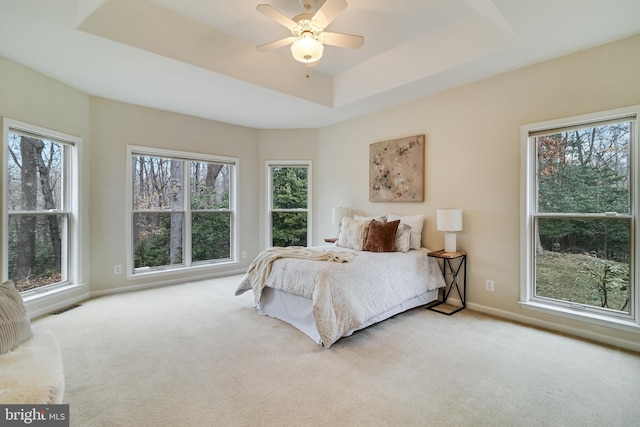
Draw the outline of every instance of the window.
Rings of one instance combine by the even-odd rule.
[[[235,217],[235,187],[237,159],[134,147],[129,147],[130,169],[130,224],[131,246],[128,271],[133,274],[161,270],[194,267],[236,260],[235,249],[236,224]]]
[[[638,281],[636,276],[638,235],[636,227],[638,195],[636,186],[638,166],[637,152],[638,132],[636,107],[523,127],[526,197],[523,230],[523,275],[522,302],[527,306],[599,323],[638,326]]]
[[[3,184],[3,231],[2,236],[3,254],[2,265],[7,274],[5,278],[13,280],[19,292],[30,293],[56,286],[77,282],[78,260],[73,257],[78,251],[79,234],[78,199],[79,188],[77,154],[80,139],[12,120],[5,119],[3,161],[5,174],[2,178]]]
[[[307,246],[311,242],[310,223],[311,201],[311,162],[305,161],[296,162],[277,162],[267,163],[268,181],[268,207],[267,246]]]

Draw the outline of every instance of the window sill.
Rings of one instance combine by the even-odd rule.
[[[589,312],[585,312],[536,302],[522,302],[521,300],[520,304],[523,308],[532,310],[546,314],[558,316],[573,320],[585,322],[596,325],[634,333],[640,333],[640,325],[635,321],[631,319],[624,319],[605,316]]]
[[[34,290],[22,295],[26,309],[31,319],[44,315],[86,299],[90,297],[89,290],[89,286],[85,283],[79,284],[63,284],[54,286],[48,289],[42,289]]]
[[[24,291],[21,295],[25,303],[41,298],[46,297],[54,296],[61,293],[65,293],[84,286],[85,285],[79,284],[72,284],[67,282],[31,289],[33,290]]]
[[[126,275],[126,280],[146,279],[144,278],[169,276],[179,274],[183,274],[192,272],[196,273],[196,272],[200,273],[208,271],[216,271],[223,267],[232,267],[240,265],[240,261],[226,261],[222,262],[200,264],[187,267],[181,267],[157,269],[137,270],[135,273]]]

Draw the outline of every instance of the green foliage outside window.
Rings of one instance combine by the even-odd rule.
[[[134,268],[174,266],[185,264],[185,233],[189,233],[191,241],[191,252],[190,263],[205,262],[231,259],[232,215],[230,208],[232,164],[196,161],[148,156],[133,156],[134,167],[133,176],[134,203],[133,224]],[[185,183],[184,168],[188,168],[188,179]],[[185,222],[187,218],[191,219],[190,223]]]
[[[617,214],[630,215],[630,139],[631,123],[623,122],[580,129],[535,138],[538,158],[537,184],[538,190],[537,211],[541,216],[536,219],[536,295],[582,304],[628,312],[630,291],[631,221],[630,217],[618,217]],[[558,217],[553,214],[566,214],[566,217]],[[607,212],[617,213],[602,217]]]
[[[192,258],[193,262],[222,259],[227,259],[231,258],[231,248],[230,244],[231,228],[231,212],[216,212],[208,213],[192,213]]]
[[[272,215],[273,227],[272,232],[273,246],[278,246],[282,247],[291,246],[307,246],[307,216],[306,212],[274,212]]]
[[[299,166],[284,167],[272,167],[272,246],[307,246],[308,216],[307,212],[308,202],[308,168]]]
[[[69,148],[65,143],[26,135],[12,130],[7,133],[7,162],[1,170],[6,171],[7,182],[6,195],[8,221],[5,225],[7,233],[7,245],[8,277],[13,280],[18,290],[22,291],[58,283],[65,281],[63,265],[68,255],[68,233],[64,233],[69,216],[62,195],[70,189],[64,183],[65,170],[70,167],[64,160]]]

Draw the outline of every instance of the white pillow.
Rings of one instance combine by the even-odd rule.
[[[373,217],[369,216],[365,216],[353,215],[354,220],[355,219],[362,220],[375,220],[379,222],[385,223],[386,221],[386,217],[384,216],[375,216]]]
[[[336,245],[342,247],[358,250],[362,250],[365,243],[366,238],[370,222],[370,220],[360,220],[346,217],[342,220],[340,233]]]
[[[402,216],[391,214],[387,215],[387,221],[393,221],[398,219],[402,222],[400,223],[409,225],[411,228],[410,249],[421,249],[421,240],[422,232],[424,224],[424,214],[415,215],[409,216]]]
[[[0,354],[5,354],[20,344],[26,341],[33,336],[30,321],[20,293],[15,287],[12,281],[7,281],[0,284]]]
[[[410,249],[411,227],[409,225],[401,223],[398,227],[396,233],[394,245],[394,252],[408,252]]]

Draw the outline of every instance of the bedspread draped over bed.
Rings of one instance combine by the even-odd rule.
[[[309,258],[299,253],[294,254],[295,258],[289,257],[283,252],[272,251],[261,260],[257,258],[243,278],[237,290],[236,296],[252,289],[258,303],[262,287],[266,286],[311,299],[313,307],[313,315],[323,346],[328,347],[350,330],[410,299],[429,291],[446,286],[436,259],[427,256],[428,250],[424,248],[403,253],[378,253],[331,247],[316,247],[311,250]],[[258,269],[264,274],[249,274],[257,261],[264,264]],[[324,258],[337,262],[317,261]],[[271,266],[265,268],[265,262]]]

